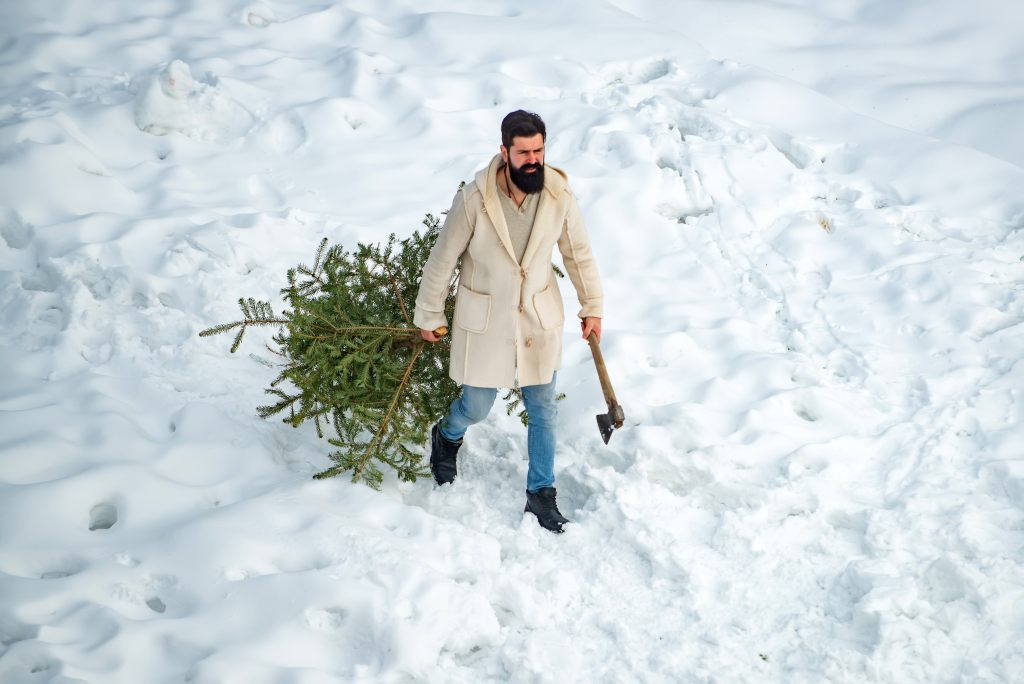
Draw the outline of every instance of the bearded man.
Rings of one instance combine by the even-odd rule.
[[[454,267],[462,259],[451,344],[450,377],[462,387],[461,394],[431,432],[431,471],[439,486],[452,482],[457,474],[457,454],[469,426],[486,418],[499,388],[513,387],[518,379],[528,417],[528,463],[525,511],[534,514],[543,528],[560,533],[568,520],[558,511],[554,476],[556,409],[555,377],[561,362],[564,317],[562,300],[551,264],[552,249],[557,245],[581,307],[578,313],[584,340],[593,332],[600,339],[603,296],[597,268],[578,207],[563,171],[544,164],[546,126],[538,115],[518,109],[502,120],[500,153],[468,184],[458,191],[424,269],[413,321],[427,342],[438,342],[435,330],[447,325],[443,306]]]

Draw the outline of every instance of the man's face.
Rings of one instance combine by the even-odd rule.
[[[529,137],[517,136],[512,138],[511,148],[501,147],[502,155],[508,166],[509,174],[513,183],[521,190],[527,194],[539,192],[544,186],[544,137],[538,133]]]

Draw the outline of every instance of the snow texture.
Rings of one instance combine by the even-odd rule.
[[[827,0],[778,2],[453,0],[86,3],[50,0],[0,8],[0,360],[0,681],[12,684],[432,682],[1024,682],[1024,149],[1024,10],[1009,2]],[[499,409],[468,434],[454,486],[385,481],[382,493],[340,478],[312,482],[328,451],[312,432],[256,418],[273,360],[254,336],[232,357],[226,339],[198,339],[198,330],[235,318],[238,296],[276,300],[287,268],[308,259],[323,236],[346,245],[410,233],[497,151],[501,116],[520,107],[540,112],[549,125],[547,160],[567,170],[587,222],[608,295],[602,348],[628,421],[603,446],[592,416],[605,410],[589,351],[571,321],[566,327],[557,469],[561,509],[575,522],[559,537],[523,515],[526,431]]]

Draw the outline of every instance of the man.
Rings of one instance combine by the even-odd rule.
[[[603,297],[597,269],[578,206],[563,172],[544,164],[546,127],[538,115],[520,110],[510,113],[502,120],[500,153],[457,194],[423,272],[414,318],[424,340],[438,342],[435,330],[447,324],[443,306],[454,268],[461,258],[461,268],[452,335],[450,377],[463,388],[460,396],[431,432],[431,470],[439,486],[453,481],[457,473],[456,456],[468,427],[486,418],[500,387],[512,387],[518,377],[528,418],[528,463],[526,511],[534,514],[543,528],[560,533],[568,521],[557,508],[554,472],[556,403],[555,374],[560,365],[564,309],[550,259],[556,243],[581,306],[579,313],[584,340],[593,332],[600,339]]]

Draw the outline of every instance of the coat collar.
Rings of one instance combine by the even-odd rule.
[[[497,172],[503,162],[500,153],[491,160],[487,167],[478,171],[474,179],[476,185],[482,192],[484,208],[490,219],[500,240],[509,256],[518,264],[512,245],[498,194],[500,190],[497,184]],[[543,229],[551,223],[551,212],[554,211],[555,202],[567,188],[567,175],[556,167],[545,165],[545,183],[533,229],[523,259],[523,264],[529,263],[539,243]]]
[[[497,172],[503,162],[501,155],[497,154],[493,157],[488,166],[478,171],[475,177],[476,186],[482,189],[485,200],[493,197],[496,201],[499,190],[497,184]],[[545,180],[544,191],[550,195],[552,199],[557,199],[568,186],[567,175],[561,169],[545,164]]]

